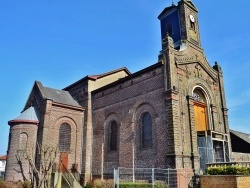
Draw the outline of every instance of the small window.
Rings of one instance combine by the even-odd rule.
[[[142,115],[141,122],[141,138],[142,146],[143,148],[152,147],[152,119],[150,113],[146,112]]]
[[[118,136],[118,126],[116,121],[112,121],[110,125],[110,136],[109,143],[110,151],[116,151],[117,149],[117,144],[118,138],[117,140]]]
[[[59,151],[62,152],[66,152],[70,151],[71,135],[71,129],[70,125],[69,125],[65,123],[61,125],[59,131]]]
[[[27,147],[28,135],[25,133],[21,133],[19,139],[19,146],[20,150],[25,150]]]

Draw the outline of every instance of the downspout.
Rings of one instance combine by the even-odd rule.
[[[85,117],[84,114],[85,116],[85,111],[83,112],[82,121],[82,126],[81,141],[81,147],[82,151],[81,149],[80,162],[80,175],[82,173],[83,167],[83,160],[82,162],[83,154],[83,142],[84,128],[84,121]]]

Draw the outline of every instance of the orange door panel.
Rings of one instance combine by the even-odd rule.
[[[196,131],[203,131],[207,130],[206,115],[206,106],[204,105],[199,105],[195,104],[194,107],[195,123],[196,127]]]
[[[65,152],[61,153],[60,154],[60,166],[59,171],[63,173],[63,172],[67,172],[68,162],[68,153],[63,153]]]

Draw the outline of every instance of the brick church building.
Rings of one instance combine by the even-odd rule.
[[[61,162],[68,169],[74,168],[84,177],[85,183],[93,177],[103,177],[107,174],[112,174],[114,168],[120,167],[135,168],[163,168],[186,169],[196,174],[205,169],[205,163],[220,162],[226,162],[230,160],[231,146],[226,102],[221,68],[216,62],[212,67],[208,62],[201,46],[197,9],[191,0],[180,0],[177,5],[172,5],[164,9],[159,16],[161,29],[162,47],[156,63],[144,69],[132,74],[126,68],[122,68],[98,75],[86,76],[61,90],[47,87],[36,80],[22,112],[17,118],[9,121],[10,129],[7,163],[5,178],[9,180],[18,180],[22,178],[15,156],[18,150],[26,150],[35,157],[37,156],[35,149],[36,143],[47,144],[60,148],[55,166],[60,166]],[[24,174],[28,175],[28,164],[24,164]],[[36,162],[41,159],[37,157]]]

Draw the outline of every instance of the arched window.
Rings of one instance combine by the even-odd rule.
[[[116,121],[112,121],[110,125],[110,136],[109,143],[110,151],[116,151],[117,149],[117,144],[118,138],[117,140],[118,136],[118,126]]]
[[[66,152],[70,151],[71,135],[71,129],[70,125],[69,125],[65,123],[64,123],[60,126],[59,133],[59,151],[62,152]]]
[[[21,150],[25,150],[27,147],[28,135],[25,133],[21,133],[19,139],[19,147]]]
[[[199,90],[195,90],[193,93],[193,96],[195,100],[200,102],[205,103],[206,101],[206,100],[203,93]]]
[[[141,140],[142,144],[141,142],[143,148],[150,147],[152,147],[152,119],[150,113],[146,112],[142,115],[141,120]]]

